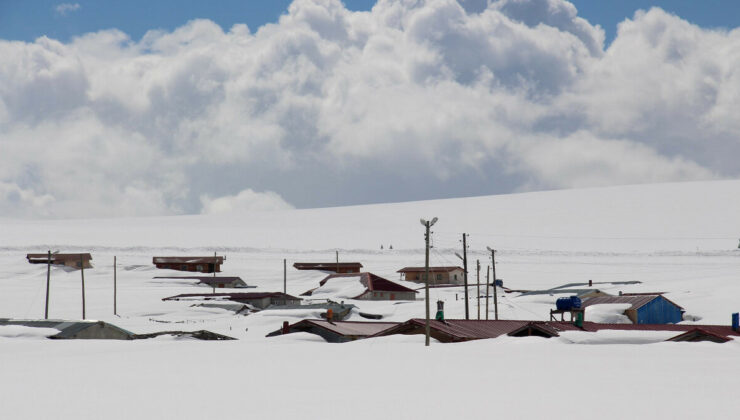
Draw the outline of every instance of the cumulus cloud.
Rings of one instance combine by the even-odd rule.
[[[235,195],[224,196],[215,199],[205,196],[201,196],[202,209],[201,213],[208,214],[241,213],[255,211],[267,211],[293,209],[293,206],[288,203],[276,193],[271,191],[261,192],[257,192],[250,189],[246,189]]]
[[[578,16],[575,6],[563,0],[380,0],[370,12],[349,12],[339,0],[295,0],[278,22],[252,31],[244,24],[225,30],[209,20],[196,20],[172,31],[151,31],[138,41],[117,30],[89,33],[65,43],[43,37],[31,43],[0,41],[0,197],[2,214],[53,217],[174,214],[293,205],[304,207],[447,197],[537,189],[703,179],[740,176],[740,123],[735,114],[740,104],[740,29],[725,31],[703,29],[657,8],[641,12],[620,24],[615,41],[605,50],[603,30]]]
[[[57,5],[55,8],[56,13],[62,16],[66,16],[68,13],[76,11],[80,9],[81,8],[80,4],[76,3],[64,3]]]

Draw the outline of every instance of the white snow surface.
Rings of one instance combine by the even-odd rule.
[[[246,316],[224,309],[194,306],[194,301],[161,301],[166,296],[203,291],[192,282],[151,277],[183,274],[152,267],[152,255],[226,255],[223,276],[238,276],[257,288],[246,291],[283,291],[283,258],[288,260],[287,293],[295,295],[316,287],[326,273],[293,270],[292,262],[333,261],[336,249],[342,261],[361,261],[367,270],[396,282],[400,267],[424,265],[422,218],[440,218],[433,228],[432,265],[459,265],[461,232],[468,233],[470,268],[470,317],[478,316],[475,261],[480,259],[482,281],[491,260],[486,245],[497,249],[497,275],[507,287],[524,290],[547,289],[570,283],[595,282],[593,287],[606,292],[659,292],[686,309],[696,323],[730,324],[730,313],[740,311],[740,180],[569,190],[392,204],[207,216],[80,220],[0,220],[0,317],[43,318],[47,266],[27,264],[26,252],[92,252],[94,268],[85,271],[87,318],[106,321],[136,333],[204,329],[238,338],[228,342],[162,339],[127,342],[95,340],[46,340],[44,332],[21,328],[0,327],[0,417],[24,419],[60,418],[89,419],[258,417],[263,418],[485,418],[495,416],[518,418],[622,418],[625,404],[636,418],[736,418],[740,405],[735,394],[740,370],[740,343],[675,343],[662,341],[675,334],[614,331],[564,334],[556,339],[503,337],[460,344],[423,343],[423,336],[396,336],[333,345],[306,333],[264,338],[284,322],[319,316],[316,310],[264,311]],[[81,315],[80,272],[52,267],[49,312],[54,319],[78,319]],[[500,318],[546,320],[558,295],[521,296],[498,291]],[[384,315],[383,321],[401,321],[425,315],[421,292],[415,302],[352,301],[360,311]],[[430,289],[431,301],[444,300],[446,318],[464,318],[464,287]],[[118,317],[112,314],[113,255],[118,259]],[[595,311],[605,320],[620,315],[615,311]],[[641,281],[640,285],[612,284],[624,281]],[[364,320],[354,311],[349,320]],[[479,313],[486,318],[484,299]]]

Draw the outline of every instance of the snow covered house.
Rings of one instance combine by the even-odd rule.
[[[624,315],[634,324],[673,324],[681,322],[683,318],[684,309],[670,300],[659,294],[643,294],[639,295],[605,296],[587,298],[583,300],[582,307],[587,310],[587,308],[596,305],[619,304],[625,304],[629,305],[624,311]]]
[[[208,256],[204,257],[200,256],[155,256],[153,259],[153,264],[159,269],[168,269],[182,271],[199,272],[206,273],[221,272],[220,267],[224,261],[224,256]]]
[[[371,322],[343,321],[331,322],[324,320],[318,320],[308,319],[284,327],[268,334],[267,337],[271,337],[298,332],[306,332],[318,335],[328,342],[333,343],[339,343],[353,341],[371,336],[399,324],[396,322]]]
[[[51,265],[61,265],[72,268],[92,268],[91,263],[92,257],[90,253],[71,253],[63,254],[58,253],[54,254],[51,254]],[[48,264],[49,260],[47,253],[41,253],[37,254],[27,254],[27,259],[30,264]]]
[[[210,300],[233,301],[247,304],[259,309],[264,309],[270,306],[299,305],[302,299],[280,292],[253,292],[249,293],[221,293],[199,294],[182,294],[161,299],[164,301],[189,301]]]
[[[292,265],[296,270],[313,270],[340,273],[359,273],[363,265],[358,262],[321,262],[317,263],[297,262]]]
[[[303,293],[302,296],[310,296],[317,298],[371,300],[415,300],[418,292],[414,290],[393,282],[371,273],[367,272],[363,273],[332,274],[321,280],[318,287]]]
[[[232,277],[226,276],[222,277],[208,276],[156,276],[155,279],[174,279],[193,280],[197,280],[198,284],[205,285],[216,288],[242,288],[257,287],[255,286],[249,286],[239,277]]]
[[[105,339],[130,340],[135,338],[135,334],[114,325],[100,321],[72,320],[51,320],[53,319],[36,320],[0,318],[0,326],[15,326],[22,327],[43,328],[50,333],[47,337],[53,339]]]
[[[464,272],[463,268],[456,266],[437,266],[435,267],[429,267],[430,279],[429,285],[446,284],[464,284]],[[420,283],[424,283],[425,267],[406,267],[396,271],[401,274],[401,279],[408,281]]]

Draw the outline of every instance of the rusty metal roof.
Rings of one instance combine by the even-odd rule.
[[[453,266],[437,266],[433,267],[429,267],[429,272],[449,272],[457,270],[463,270],[463,267]],[[425,267],[406,267],[397,271],[398,273],[415,272],[425,272]]]
[[[366,286],[369,291],[398,292],[411,292],[418,293],[417,291],[406,287],[366,271],[365,273],[348,273],[330,274],[319,282],[320,286],[322,286],[328,281],[332,279],[343,278],[358,277],[358,279],[362,284]]]
[[[224,256],[154,256],[153,259],[153,264],[207,264],[214,263],[214,258],[217,264],[223,264]]]
[[[294,300],[303,300],[300,298],[296,297],[280,292],[245,292],[243,293],[215,293],[205,294],[199,293],[181,294],[169,297],[163,298],[163,301],[187,299],[196,299],[211,300],[215,298],[223,298],[229,300],[236,300],[234,301],[260,299],[268,297],[273,298],[282,298]]]
[[[603,330],[661,331],[668,331],[685,332],[698,328],[714,335],[723,337],[740,336],[740,332],[732,330],[731,326],[713,325],[679,324],[603,324],[584,321],[582,329],[570,322],[556,321],[504,320],[448,320],[442,321],[430,320],[430,328],[432,337],[442,342],[459,342],[479,339],[494,338],[517,331],[529,325],[534,325],[543,330],[550,332],[559,333],[565,331],[574,331],[597,332]],[[424,334],[425,319],[412,319],[396,326],[380,332],[373,336],[383,336],[397,334]]]
[[[297,262],[293,264],[293,267],[299,270],[327,270],[332,271],[338,267],[341,268],[356,268],[358,269],[363,267],[362,263],[356,262],[319,262],[315,263],[301,262]]]
[[[354,339],[367,337],[388,329],[399,324],[398,322],[373,322],[351,321],[342,321],[330,322],[325,320],[313,319],[308,319],[289,325],[289,331],[294,332],[304,331],[311,327],[316,327],[327,330],[335,334],[346,337],[350,337]],[[268,337],[282,334],[282,328],[267,335]]]

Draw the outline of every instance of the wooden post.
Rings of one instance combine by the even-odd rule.
[[[425,298],[426,308],[425,331],[425,346],[430,346],[430,308],[429,303],[430,299],[429,294],[429,250],[430,222],[426,220],[425,225],[426,230],[425,235]]]
[[[284,276],[284,294],[287,294],[287,264],[286,259],[283,260]]]
[[[48,319],[49,299],[50,277],[51,254],[51,253],[50,249],[49,251],[48,249],[47,260],[47,277],[46,292],[45,313],[45,319]]]
[[[477,269],[476,267],[477,273],[477,319],[479,320],[481,319],[480,306],[480,261],[476,259],[477,263]]]
[[[464,275],[464,284],[465,314],[465,319],[469,321],[469,303],[468,282],[467,256],[466,249],[467,251],[466,238],[466,233],[463,233],[463,253]]]
[[[488,320],[489,318],[489,306],[490,274],[490,266],[487,266],[486,279],[486,292],[485,313],[485,319]]]
[[[84,267],[83,254],[81,253],[79,254],[80,260],[81,277],[82,291],[82,318],[84,321],[86,317],[85,312],[85,292],[84,271]]]
[[[492,267],[493,292],[494,306],[495,316],[495,320],[498,320],[498,314],[497,295],[497,291],[495,263],[495,250],[491,249]]]
[[[336,273],[339,273],[339,261],[338,250],[335,251],[336,255]]]
[[[114,256],[114,305],[113,307],[114,311],[114,315],[117,315],[117,258],[118,257]]]

